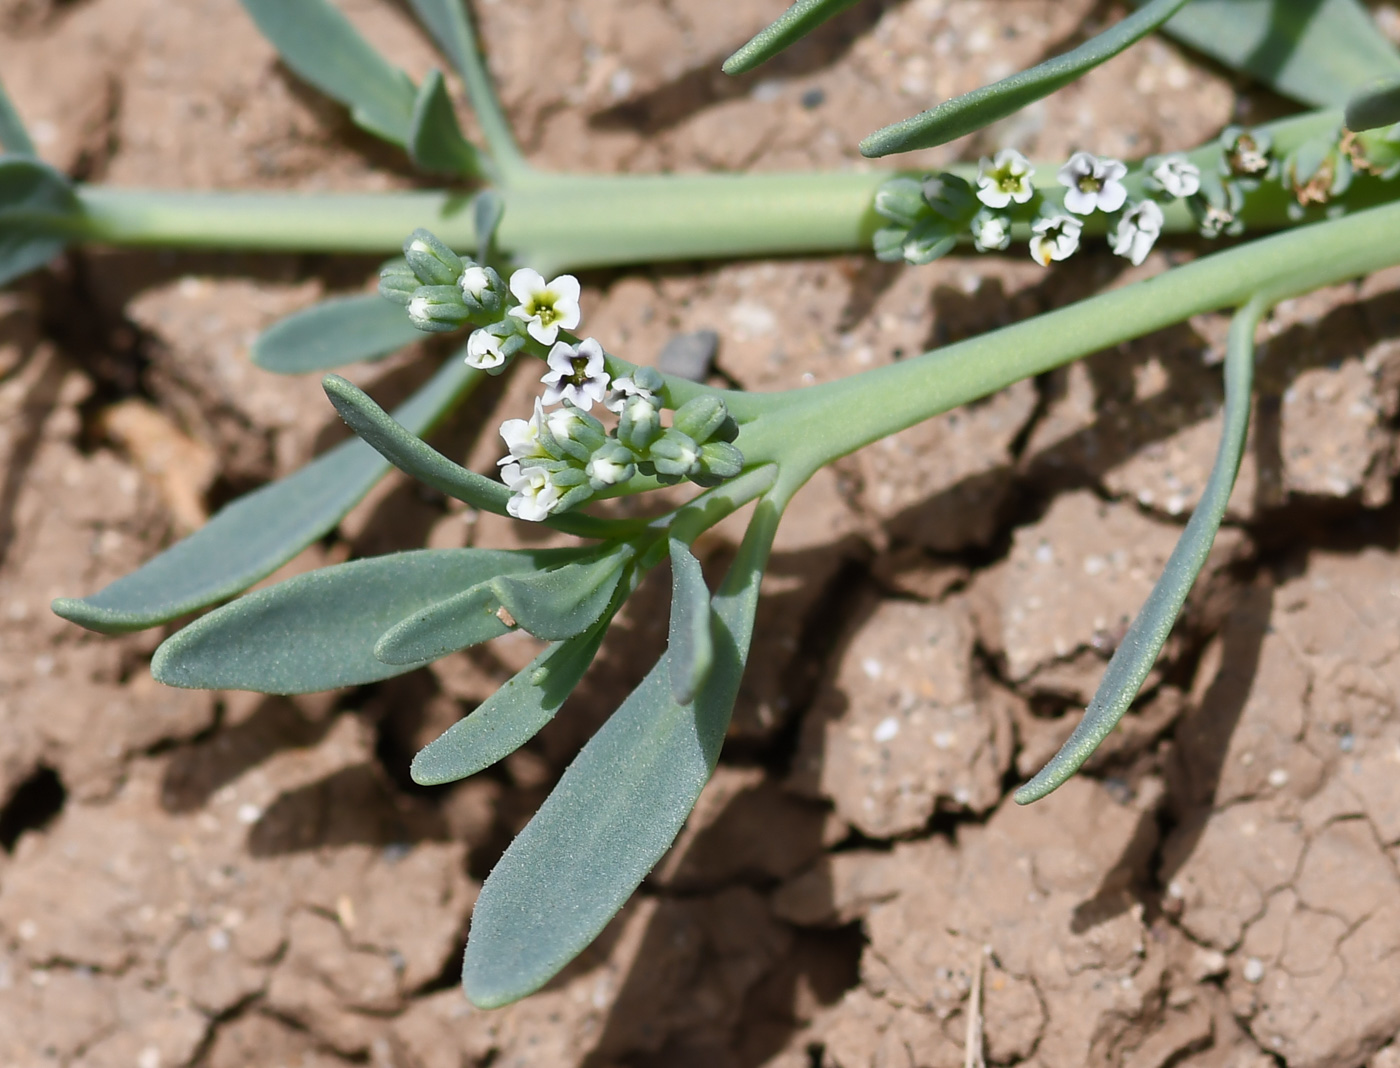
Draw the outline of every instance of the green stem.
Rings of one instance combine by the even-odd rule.
[[[727,175],[570,176],[529,171],[516,174],[498,191],[506,208],[498,236],[500,248],[515,260],[551,270],[724,257],[807,254],[869,249],[872,232],[883,223],[870,207],[876,190],[894,171]],[[67,237],[117,245],[392,254],[415,227],[427,227],[457,249],[476,247],[471,197],[442,191],[377,194],[324,194],[134,191],[82,185],[77,190],[84,210]],[[1266,126],[1280,154],[1338,123],[1337,112],[1318,112]],[[1246,222],[1262,228],[1288,224],[1286,197],[1261,191],[1246,211]],[[1184,204],[1169,205],[1165,228],[1180,232],[1195,229]],[[1048,189],[1056,186],[1054,168],[1043,167],[1036,180]],[[1103,232],[1103,215],[1089,217],[1085,232]],[[1212,145],[1197,151],[1203,162],[1219,151]],[[972,177],[976,167],[961,165],[953,170]]]
[[[1400,202],[1334,220],[1302,227],[1215,254],[1157,276],[924,355],[819,386],[777,394],[727,394],[726,401],[745,428],[737,442],[749,464],[782,461],[778,489],[806,481],[817,469],[848,453],[933,416],[1083,356],[1211,310],[1242,305],[1261,292],[1274,301],[1375,271],[1400,261]]]

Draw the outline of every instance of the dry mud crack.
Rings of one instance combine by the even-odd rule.
[[[674,850],[596,945],[541,994],[496,1013],[471,1010],[455,984],[461,946],[479,879],[664,640],[664,589],[643,589],[606,645],[598,670],[552,727],[499,769],[449,790],[417,791],[403,775],[408,756],[535,655],[521,635],[377,687],[292,700],[160,689],[146,670],[158,634],[99,639],[51,616],[49,599],[99,588],[195,525],[233,493],[294,469],[341,432],[315,381],[276,378],[251,367],[246,346],[264,325],[327,294],[361,288],[372,264],[308,259],[78,252],[0,298],[0,1063],[9,1068],[612,1068],[937,1068],[962,1064],[971,981],[978,971],[987,1062],[1043,1068],[1398,1068],[1400,1061],[1400,507],[1392,500],[1400,458],[1400,271],[1284,304],[1270,320],[1245,467],[1208,572],[1145,695],[1084,776],[1029,810],[1013,806],[1008,791],[1060,744],[1199,495],[1218,433],[1223,320],[1207,316],[940,417],[848,458],[809,484],[782,527],[727,756]],[[781,0],[582,1],[559,9],[486,1],[475,5],[511,117],[541,165],[609,170],[846,166],[868,130],[1034,58],[1099,11],[1085,0],[869,3],[762,75],[726,84],[716,61],[785,7]],[[281,68],[232,0],[0,1],[0,68],[46,159],[73,174],[126,185],[375,190],[409,185],[399,166]],[[787,388],[848,375],[1162,268],[1161,252],[1138,270],[1088,256],[1052,275],[1016,258],[953,258],[923,269],[889,269],[858,257],[682,267],[584,278],[590,330],[645,363],[677,332],[717,330],[719,374],[744,389]],[[1211,137],[1237,106],[1231,86],[1167,44],[1155,41],[1020,116],[997,135],[1031,154],[1145,154]],[[392,479],[285,573],[400,546],[516,546],[518,532]],[[344,0],[348,14],[415,78],[437,62],[396,3]],[[441,352],[421,349],[351,374],[388,399],[406,394]],[[498,444],[466,425],[441,440],[485,470]],[[493,398],[501,415],[522,415],[531,386],[517,379]],[[735,550],[729,525],[699,546],[714,564]],[[958,144],[910,162],[933,167],[964,149]]]

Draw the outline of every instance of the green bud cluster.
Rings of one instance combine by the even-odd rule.
[[[379,290],[382,295],[407,309],[410,319],[417,328],[429,332],[448,332],[469,324],[495,323],[499,321],[507,293],[506,286],[495,269],[459,256],[428,230],[418,228],[405,242],[403,259],[390,262],[380,272]]]

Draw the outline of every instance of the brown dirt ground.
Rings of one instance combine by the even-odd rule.
[[[292,700],[162,690],[145,669],[159,634],[101,639],[50,616],[49,598],[92,590],[130,569],[237,492],[296,467],[337,433],[316,381],[277,379],[250,366],[245,349],[260,328],[327,292],[364,287],[368,260],[78,251],[0,297],[0,1063],[8,1068],[681,1067],[904,1068],[962,1065],[975,976],[988,1064],[1152,1068],[1398,1068],[1400,1058],[1400,576],[1400,270],[1291,302],[1271,318],[1248,459],[1209,573],[1141,702],[1082,778],[1030,810],[1011,805],[1008,790],[1058,746],[1194,504],[1215,447],[1223,321],[1209,316],[1009,390],[867,449],[814,480],[784,524],[726,759],[678,844],[598,944],[542,994],[499,1012],[471,1011],[455,985],[460,948],[478,881],[660,643],[664,591],[642,591],[594,674],[553,727],[501,767],[451,789],[419,791],[404,776],[409,755],[534,655],[527,635],[367,689]],[[785,6],[784,0],[479,1],[483,38],[530,157],[547,165],[605,170],[851,166],[862,133],[1076,40],[1112,11],[1084,0],[868,0],[764,72],[728,82],[717,61]],[[282,70],[232,0],[2,0],[0,70],[47,159],[86,180],[181,187],[388,189],[413,182],[399,162]],[[719,372],[741,387],[771,389],[840,377],[1164,268],[1169,250],[1134,271],[1098,254],[1045,274],[1023,257],[953,258],[921,270],[882,266],[862,257],[671,267],[586,277],[589,331],[643,362],[684,329],[720,332]],[[1156,40],[970,144],[922,154],[930,165],[995,142],[1049,157],[1079,146],[1121,155],[1184,147],[1273,106]],[[392,480],[288,570],[416,544],[516,545],[520,532]],[[415,77],[436,61],[396,3],[345,0],[352,18]],[[418,350],[355,374],[391,401],[422,377],[429,360]],[[442,445],[489,465],[497,443],[465,422]],[[734,549],[732,522],[702,545],[713,567]],[[516,415],[532,386],[516,380],[498,397]],[[1380,4],[1381,24],[1400,36],[1400,12]]]

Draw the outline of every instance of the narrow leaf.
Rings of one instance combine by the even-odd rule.
[[[700,564],[685,543],[673,537],[669,540],[673,585],[667,659],[673,700],[682,705],[692,700],[712,668],[714,653],[711,625],[710,595]]]
[[[1400,53],[1388,42],[1359,0],[1195,0],[1163,26],[1163,31],[1230,68],[1250,74],[1279,93],[1311,106],[1340,107],[1371,82],[1400,76]]]
[[[627,565],[636,553],[630,545],[623,545],[595,559],[578,561],[552,570],[493,580],[490,584],[500,603],[524,630],[544,640],[561,640],[578,635],[598,621],[609,604]]]
[[[240,497],[220,510],[203,528],[169,548],[135,571],[85,599],[56,599],[52,608],[58,615],[96,631],[118,633],[151,627],[237,594],[267,575],[332,529],[389,469],[389,464],[364,442],[352,439],[335,447],[292,475]],[[408,428],[424,433],[483,375],[451,359],[395,413]]]
[[[33,143],[18,113],[4,88],[0,84],[0,145],[7,154],[31,157],[38,156]]]
[[[1163,573],[1108,664],[1099,687],[1077,728],[1050,762],[1014,795],[1017,803],[1026,804],[1046,796],[1074,774],[1121,720],[1157,659],[1191,589],[1207,559],[1233,489],[1243,451],[1249,418],[1254,359],[1254,335],[1266,304],[1257,297],[1236,312],[1230,329],[1225,367],[1225,395],[1222,434],[1217,456],[1199,503],[1168,560]]]
[[[1116,55],[1170,19],[1188,0],[1151,0],[1146,6],[1069,52],[1046,61],[1030,69],[948,101],[918,115],[886,127],[867,137],[859,146],[863,156],[872,157],[937,146],[987,126],[1056,91]]]
[[[349,108],[356,124],[384,139],[402,145],[408,143],[416,94],[412,83],[405,73],[392,65],[365,40],[343,14],[327,0],[239,0],[262,32],[277,50],[283,62],[301,78]]]
[[[411,665],[438,659],[451,653],[505,634],[512,628],[500,616],[500,603],[490,585],[483,581],[461,592],[427,606],[383,631],[373,647],[373,656],[387,665]]]
[[[430,172],[481,178],[485,176],[485,164],[477,149],[465,139],[460,129],[440,71],[433,70],[428,73],[419,89],[413,110],[407,146],[410,156],[417,165]]]
[[[355,433],[392,464],[418,480],[478,509],[505,516],[510,493],[504,484],[471,471],[448,459],[389,414],[357,387],[338,375],[329,375],[323,381],[323,387],[334,406]],[[605,537],[618,531],[618,524],[579,513],[566,513],[547,517],[545,522],[555,529],[585,537]]]
[[[484,189],[476,195],[473,201],[473,217],[477,240],[478,258],[483,262],[492,262],[495,258],[497,232],[504,215],[504,200],[494,189]]]
[[[1375,85],[1352,96],[1346,104],[1344,121],[1347,128],[1359,132],[1400,123],[1400,77]]]
[[[82,213],[81,206],[67,178],[47,164],[24,156],[0,157],[0,285],[46,264],[66,246],[68,234]]]
[[[421,21],[458,72],[464,75],[469,63],[469,55],[475,48],[474,37],[463,6],[465,0],[410,0],[412,6]]]
[[[471,587],[501,573],[534,569],[542,563],[538,553],[464,549],[407,551],[315,570],[250,593],[196,620],[161,644],[152,660],[152,674],[162,683],[189,688],[248,690],[281,694],[304,693],[366,683],[400,674],[424,663],[388,665],[373,656],[373,647],[381,634],[401,619],[441,599],[451,590]]]
[[[277,373],[296,374],[327,369],[360,361],[379,359],[423,337],[422,332],[415,329],[402,308],[376,293],[330,299],[280,320],[261,334],[252,345],[251,358],[260,367]]]
[[[513,842],[486,881],[473,911],[462,977],[467,997],[480,1008],[501,1006],[537,990],[594,940],[673,842],[717,762],[747,654],[760,582],[780,512],[771,502],[761,500],[741,551],[715,600],[715,668],[693,704],[679,705],[672,697],[665,655],[577,756],[537,814]]]
[[[785,13],[733,53],[723,64],[723,71],[730,75],[743,74],[772,58],[821,24],[853,6],[859,0],[796,0]]]
[[[605,623],[569,640],[552,644],[467,716],[455,724],[416,755],[411,766],[411,778],[420,785],[439,785],[466,778],[508,756],[546,726],[581,679],[595,655],[607,628]]]

